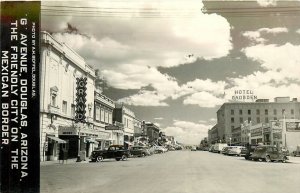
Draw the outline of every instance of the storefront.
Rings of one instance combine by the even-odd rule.
[[[59,130],[59,138],[65,140],[67,144],[68,159],[69,158],[76,158],[79,154],[79,152],[84,152],[86,157],[90,157],[89,156],[94,149],[94,148],[98,146],[98,142],[96,140],[97,136],[98,138],[97,132],[96,132],[92,129],[92,125],[87,125],[85,124],[80,126],[60,127]]]
[[[107,149],[112,143],[112,137],[111,139],[112,134],[111,131],[106,132],[100,131],[96,132],[98,133],[98,137],[95,139],[98,143],[98,146],[95,148],[99,149],[104,150],[102,149]]]
[[[67,142],[59,138],[54,136],[55,135],[48,135],[47,134],[46,139],[44,146],[45,157],[44,159],[45,161],[49,161],[58,160],[60,150],[64,148],[66,148],[66,144]]]

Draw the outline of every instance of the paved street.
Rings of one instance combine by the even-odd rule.
[[[174,151],[143,158],[132,158],[127,161],[123,161],[107,160],[101,163],[77,163],[41,165],[41,193],[121,193],[226,193],[281,193],[285,192],[292,193],[298,193],[300,189],[300,158],[291,158],[292,163],[272,163],[247,161],[240,157],[231,157],[207,152],[197,151]]]

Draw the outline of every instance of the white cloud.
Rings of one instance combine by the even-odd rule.
[[[261,37],[262,34],[264,33],[273,34],[273,35],[281,33],[287,33],[289,29],[281,27],[276,27],[278,28],[261,28],[256,31],[246,31],[241,34],[245,37],[246,37],[252,41],[256,43],[260,43],[262,44],[266,42],[267,41],[266,39]]]
[[[142,90],[138,92],[140,93],[127,97],[123,98],[118,100],[118,102],[122,102],[128,104],[128,105],[139,106],[168,106],[168,104],[164,102],[161,102],[167,98],[167,96],[161,95],[159,94],[155,91],[148,91]]]
[[[277,0],[257,0],[257,2],[260,6],[265,7],[272,6],[276,6],[277,4]]]
[[[255,46],[249,47],[243,50],[245,52],[246,56],[254,60],[259,61],[264,68],[270,71],[274,74],[275,73],[279,78],[274,77],[274,79],[293,79],[300,80],[300,70],[298,70],[300,65],[300,45],[293,45],[289,43],[285,44],[280,46],[272,44],[268,45],[264,45],[260,44]],[[276,74],[276,72],[281,72],[279,73]]]
[[[287,33],[288,31],[288,29],[283,27],[278,27],[276,28],[261,28],[257,31],[262,32],[274,34],[281,33]]]
[[[173,95],[177,98],[201,90],[201,88],[185,88],[187,93],[179,93],[180,87],[174,78],[165,74],[160,73],[157,69],[159,67],[171,67],[188,64],[195,61],[199,58],[212,59],[226,56],[232,48],[230,32],[230,25],[224,17],[214,14],[204,14],[200,11],[203,6],[202,1],[190,1],[187,3],[183,1],[179,1],[175,3],[172,1],[147,1],[118,2],[112,3],[110,1],[92,2],[74,2],[73,6],[78,6],[93,7],[100,12],[109,7],[117,12],[126,9],[130,13],[119,13],[123,16],[99,17],[74,17],[70,16],[60,17],[53,17],[47,16],[45,10],[42,14],[42,29],[54,32],[55,38],[67,43],[72,48],[90,64],[100,69],[101,74],[107,82],[109,86],[120,89],[140,89],[144,87],[151,86],[153,90],[144,91],[122,100],[131,103],[136,102],[140,105],[150,104],[140,97],[151,96],[155,98],[151,103],[155,105],[167,105],[161,101]],[[68,23],[78,30],[74,34],[63,33]],[[42,5],[65,5],[63,1],[59,3],[43,2]],[[152,13],[155,17],[148,18]],[[206,81],[203,83],[214,84]],[[199,80],[194,84],[199,84]]]
[[[299,97],[300,85],[300,70],[298,70],[300,65],[300,57],[298,53],[300,52],[300,45],[294,45],[287,43],[279,46],[274,44],[266,45],[260,44],[246,48],[243,51],[247,57],[251,59],[259,62],[265,71],[257,71],[249,75],[243,77],[233,78],[228,79],[232,87],[226,89],[226,100],[230,100],[230,97],[234,95],[234,90],[253,90],[255,95],[259,98],[263,98],[272,99],[279,96],[289,96],[293,98]]]
[[[211,125],[202,124],[186,121],[174,120],[173,125],[164,129],[166,135],[170,135],[175,137],[178,141],[187,144],[195,144],[195,145],[199,144],[202,139],[207,136],[208,129],[212,127]]]
[[[212,118],[208,121],[215,122],[218,120],[216,118]]]
[[[215,107],[224,103],[224,99],[220,98],[217,97],[207,92],[198,92],[186,97],[183,102],[183,104],[188,105],[197,105],[201,107],[205,107],[210,108]]]
[[[220,81],[214,82],[213,81],[209,79],[204,80],[198,79],[196,79],[193,81],[188,82],[180,87],[180,89],[171,97],[175,99],[182,96],[193,94],[199,92],[205,91],[211,93],[215,95],[220,95],[224,93],[225,86],[227,85],[224,81]]]
[[[260,32],[256,31],[247,31],[242,34],[242,35],[248,38],[252,41],[259,43],[264,43],[266,40],[265,39],[260,37]]]

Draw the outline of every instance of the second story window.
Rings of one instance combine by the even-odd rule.
[[[75,105],[73,104],[71,104],[71,116],[74,117],[75,117]]]
[[[268,115],[268,109],[265,109],[265,115]]]
[[[240,109],[239,112],[240,115],[244,114],[243,113],[242,109]]]
[[[257,117],[257,118],[256,122],[259,123],[260,123],[260,117]]]
[[[277,109],[274,109],[273,112],[274,115],[277,115]]]
[[[58,89],[55,85],[54,87],[51,87],[50,90],[50,105],[54,107],[57,107],[57,99]]]
[[[235,110],[231,109],[231,115],[234,115],[234,111]]]
[[[98,106],[96,106],[96,109],[95,112],[96,110],[95,115],[95,119],[98,121],[100,121],[100,107]]]
[[[258,115],[260,115],[260,110],[258,108],[256,111],[257,116]]]
[[[251,115],[251,110],[248,110],[248,115]]]
[[[294,115],[294,109],[291,109],[291,114]]]
[[[248,123],[252,122],[251,121],[251,117],[248,117]]]
[[[234,117],[231,117],[231,123],[234,123]]]
[[[268,123],[269,122],[269,118],[267,116],[265,119],[265,123]]]
[[[62,112],[65,114],[67,114],[67,101],[63,101],[62,104]]]

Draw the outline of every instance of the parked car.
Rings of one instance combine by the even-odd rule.
[[[241,156],[242,156],[247,160],[251,159],[250,158],[250,157],[254,151],[255,149],[258,145],[247,145],[246,148],[241,150]]]
[[[208,151],[211,152],[215,151],[214,150],[214,145],[212,145],[210,146]]]
[[[235,156],[241,156],[241,150],[245,147],[239,146],[231,146],[233,147],[229,149],[228,154],[228,155]]]
[[[234,147],[230,146],[226,146],[228,147],[224,147],[221,151],[222,154],[227,155],[228,155],[229,150]]]
[[[116,159],[117,161],[121,160],[123,161],[127,160],[130,155],[130,153],[128,149],[124,149],[126,148],[122,145],[111,145],[113,146],[108,146],[110,147],[106,150],[97,150],[93,151],[90,157],[91,161],[94,162],[100,162],[104,160],[105,159]]]
[[[216,153],[220,153],[223,148],[229,146],[227,144],[223,143],[218,143],[214,145],[214,149],[213,152]]]
[[[167,149],[162,146],[153,146],[155,154],[156,153],[163,153],[167,152]]]
[[[293,156],[296,156],[294,157],[299,156],[300,156],[300,145],[298,145],[296,150],[294,151],[293,152]]]
[[[191,149],[191,151],[197,151],[197,149],[194,145]]]
[[[130,150],[130,154],[133,156],[143,157],[151,155],[150,152],[146,146],[132,146]]]
[[[275,161],[279,161],[286,162],[288,159],[289,158],[285,155],[284,155],[282,151],[278,151],[278,150],[276,147],[268,145],[257,146],[253,153],[250,157],[250,159],[257,161],[258,160],[263,160],[267,162]]]

